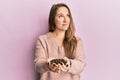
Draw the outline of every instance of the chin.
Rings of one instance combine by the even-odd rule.
[[[68,27],[63,27],[64,30],[68,30]]]
[[[67,28],[68,29],[63,29],[63,31],[67,31],[69,29]]]

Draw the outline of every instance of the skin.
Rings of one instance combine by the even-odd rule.
[[[65,32],[68,28],[70,23],[69,13],[67,8],[65,7],[61,7],[59,8],[58,8],[55,18],[55,23],[56,27],[55,31],[61,31]]]
[[[58,44],[58,45],[62,47],[63,46],[63,42],[65,34],[65,32],[69,27],[70,21],[69,12],[67,8],[65,7],[62,7],[58,8],[58,9],[55,16],[55,23],[56,27],[54,32],[53,33],[54,36],[56,41]],[[70,67],[70,60],[66,57],[62,58],[66,61],[67,61],[67,62],[69,66],[67,67],[64,66],[66,65],[60,65],[60,64],[55,66],[55,67],[49,65],[49,68],[51,68],[51,71],[59,73],[68,71],[68,70]],[[53,59],[48,59],[48,64],[51,60]]]
[[[55,22],[56,28],[54,32],[53,33],[54,37],[55,36],[56,41],[60,47],[61,46],[63,45],[64,35],[65,37],[65,32],[69,27],[70,21],[68,9],[65,7],[60,7],[60,9],[59,7],[55,16]]]

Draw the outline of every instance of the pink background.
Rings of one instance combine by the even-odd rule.
[[[7,0],[1,0],[0,3],[0,80],[35,80],[35,73],[33,59],[34,59],[34,55],[35,41],[38,36],[47,32],[47,21],[50,8],[53,3],[62,2],[66,3],[70,8],[72,13],[76,28],[77,33],[75,34],[82,37],[84,43],[84,47],[87,64],[87,65],[81,76],[81,80],[120,80],[120,0],[62,0],[40,0]]]

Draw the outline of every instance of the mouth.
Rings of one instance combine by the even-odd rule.
[[[62,26],[67,26],[67,24],[62,24]]]

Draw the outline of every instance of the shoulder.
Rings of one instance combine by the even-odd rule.
[[[38,39],[41,40],[48,40],[46,39],[50,38],[50,32],[46,33],[41,35],[39,35]]]
[[[78,47],[79,45],[83,45],[83,41],[81,37],[77,36],[76,35],[77,43]]]
[[[41,35],[37,38],[37,42],[38,42],[44,45],[48,44],[48,42],[52,43],[50,42],[54,39],[52,39],[53,37],[51,33],[52,32],[48,32],[46,33]]]
[[[44,33],[46,34],[39,35],[37,39],[36,40],[36,45],[41,45],[45,48],[47,43],[49,39],[48,39],[50,35],[48,34],[50,33]]]

